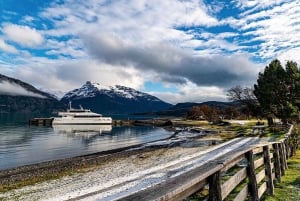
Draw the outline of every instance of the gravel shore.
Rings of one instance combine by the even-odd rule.
[[[169,164],[173,162],[174,163],[181,159],[188,157],[203,151],[206,147],[173,147],[171,148],[160,148],[155,150],[132,153],[130,155],[124,154],[118,156],[110,159],[97,166],[85,169],[85,172],[76,173],[70,176],[66,176],[62,178],[36,184],[32,186],[27,186],[20,189],[10,191],[6,193],[0,194],[0,200],[66,200],[70,199],[75,195],[82,194],[107,188],[118,183],[122,183],[129,180],[142,172],[151,171],[152,168]]]
[[[158,168],[162,168],[179,163],[192,157],[196,156],[220,139],[219,138],[207,139],[197,139],[197,135],[188,137],[182,134],[168,139],[128,148],[125,150],[116,150],[110,153],[94,154],[87,156],[43,163],[36,165],[17,168],[0,172],[0,176],[7,179],[1,179],[2,183],[16,181],[25,177],[40,176],[46,174],[58,172],[67,169],[73,168],[72,174],[54,180],[50,180],[32,185],[13,190],[0,194],[0,200],[71,200],[75,197],[80,197],[80,195],[90,194],[90,192],[100,192],[104,189],[108,189],[114,185],[119,185],[127,188],[134,184],[129,181],[146,174]],[[21,173],[17,176],[14,176],[14,173]],[[10,173],[13,176],[7,177]],[[87,198],[82,199],[87,200]]]

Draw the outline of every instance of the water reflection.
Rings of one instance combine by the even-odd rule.
[[[105,133],[110,133],[112,129],[112,126],[110,125],[53,125],[53,128],[56,132],[65,134],[70,135],[74,135],[91,136],[100,134]]]
[[[172,133],[161,128],[142,126],[137,127],[127,126],[113,127],[109,125],[84,126],[80,125],[66,125],[50,127],[42,127],[30,126],[26,123],[22,124],[2,124],[2,126],[0,121],[0,170],[13,167],[51,160],[66,158],[114,149],[161,139],[170,136]]]
[[[104,134],[110,134],[112,130],[112,126],[110,125],[53,125],[53,128],[54,132],[58,132],[56,133],[67,135],[68,137],[81,138],[83,144],[87,145],[94,141],[99,137]]]

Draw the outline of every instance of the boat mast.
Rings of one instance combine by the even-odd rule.
[[[70,100],[69,102],[69,109],[71,110],[72,109],[71,102]]]

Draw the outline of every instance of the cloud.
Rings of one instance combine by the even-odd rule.
[[[27,90],[19,85],[14,84],[7,81],[3,81],[1,82],[0,83],[0,95],[20,96],[27,96],[41,98],[47,98],[39,94],[37,94]]]
[[[127,44],[118,38],[108,35],[100,35],[96,36],[90,35],[86,35],[83,40],[91,55],[100,61],[114,65],[133,66],[142,72],[154,72],[161,75],[162,81],[164,81],[163,78],[168,78],[168,82],[180,83],[184,83],[186,79],[199,85],[210,86],[229,86],[238,83],[246,83],[253,82],[259,70],[259,66],[248,60],[246,56],[242,55],[236,55],[229,57],[219,55],[210,57],[193,56],[191,53],[189,54],[174,46],[162,44],[152,44],[141,48]]]
[[[179,88],[178,92],[174,93],[168,92],[150,92],[151,94],[160,98],[165,101],[173,104],[185,102],[201,102],[214,100],[215,101],[227,101],[224,90],[218,87],[213,86],[211,87],[202,87],[190,82],[187,82],[186,84],[178,86]]]
[[[45,91],[62,91],[66,92],[74,89],[80,87],[87,81],[97,82],[106,85],[112,85],[119,84],[138,89],[142,87],[144,82],[144,78],[140,75],[138,71],[131,67],[125,68],[118,66],[113,66],[92,60],[74,60],[72,63],[68,60],[53,60],[47,59],[35,58],[35,61],[17,69],[13,73],[15,77],[31,84],[38,88],[49,89]],[[52,66],[46,69],[45,66]],[[12,76],[11,73],[8,75]]]
[[[266,0],[250,0],[252,1],[246,0],[235,0],[232,2],[236,2],[236,5],[241,8],[245,9],[246,8],[253,8],[250,10],[254,11],[252,10],[258,9],[270,7],[275,5],[279,5],[285,2],[289,2],[289,0],[272,0],[274,1]]]
[[[300,46],[299,37],[300,23],[299,0],[292,1],[284,0],[269,1],[265,0],[232,0],[225,3],[216,0],[212,1],[184,0],[133,0],[101,1],[87,0],[83,1],[70,0],[62,2],[56,1],[39,8],[40,13],[20,16],[20,20],[9,23],[2,23],[2,33],[0,41],[0,49],[5,52],[0,57],[0,63],[3,73],[8,67],[10,75],[33,84],[38,87],[48,88],[55,91],[65,91],[79,87],[88,80],[108,85],[120,84],[125,85],[138,89],[142,89],[145,81],[150,81],[154,80],[164,85],[168,84],[175,85],[180,93],[161,93],[157,95],[179,101],[198,100],[204,100],[205,96],[195,95],[194,91],[204,91],[196,94],[206,94],[208,99],[222,99],[225,89],[237,85],[249,86],[253,84],[257,77],[258,72],[264,67],[269,60],[277,57],[285,59],[298,58],[296,49]],[[12,59],[9,53],[16,53]],[[17,25],[18,22],[27,26]]]
[[[55,29],[44,31],[45,35],[51,36],[52,40],[46,41],[51,50],[45,54],[52,55],[63,55],[65,51],[71,54],[73,58],[85,58],[90,56],[89,60],[95,60],[99,63],[123,68],[132,67],[138,71],[145,78],[144,72],[159,76],[162,82],[179,83],[184,84],[187,80],[200,85],[209,86],[213,85],[220,86],[235,84],[248,83],[256,77],[258,70],[258,66],[249,60],[249,55],[235,54],[231,57],[222,56],[224,50],[231,51],[239,51],[243,48],[234,43],[227,42],[228,38],[236,37],[237,33],[226,32],[217,35],[212,33],[205,41],[196,38],[199,31],[186,31],[179,27],[187,27],[200,26],[205,27],[216,26],[220,23],[214,16],[210,15],[210,8],[203,3],[195,0],[187,1],[176,1],[170,0],[162,1],[146,1],[138,0],[126,1],[122,0],[96,3],[89,0],[79,3],[72,1],[57,5],[53,4],[39,15],[50,20],[55,25]],[[70,35],[75,36],[58,42],[57,38]],[[68,46],[67,41],[74,40],[75,37],[77,41]]]
[[[3,24],[3,29],[2,31],[6,37],[10,40],[19,44],[23,46],[30,47],[34,47],[42,44],[44,39],[43,40],[43,36],[35,29],[28,26],[19,25],[7,23]]]
[[[295,1],[277,0],[279,1],[246,1],[240,0],[238,5],[244,8],[252,7],[249,3],[254,4],[253,10],[246,10],[240,14],[240,18],[233,18],[233,17],[224,19],[223,23],[227,22],[232,27],[239,30],[240,34],[238,44],[243,45],[243,50],[252,49],[254,57],[266,61],[276,58],[284,51],[287,49],[296,48],[300,46],[299,37],[300,39],[300,14],[299,10],[300,2],[299,0]]]
[[[7,44],[4,40],[0,38],[0,49],[6,52],[11,53],[17,53],[18,51],[14,46]]]
[[[297,62],[299,68],[300,63],[300,59],[299,57],[300,53],[300,49],[299,47],[297,48],[292,48],[285,51],[281,51],[283,52],[278,56],[278,59],[283,63],[281,64],[285,65],[287,61],[292,60],[296,62]],[[294,59],[291,59],[292,58]]]

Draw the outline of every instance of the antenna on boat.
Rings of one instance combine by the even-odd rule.
[[[83,109],[83,108],[81,104],[79,106],[82,111]]]
[[[71,102],[70,100],[69,103],[69,109],[72,109]]]

